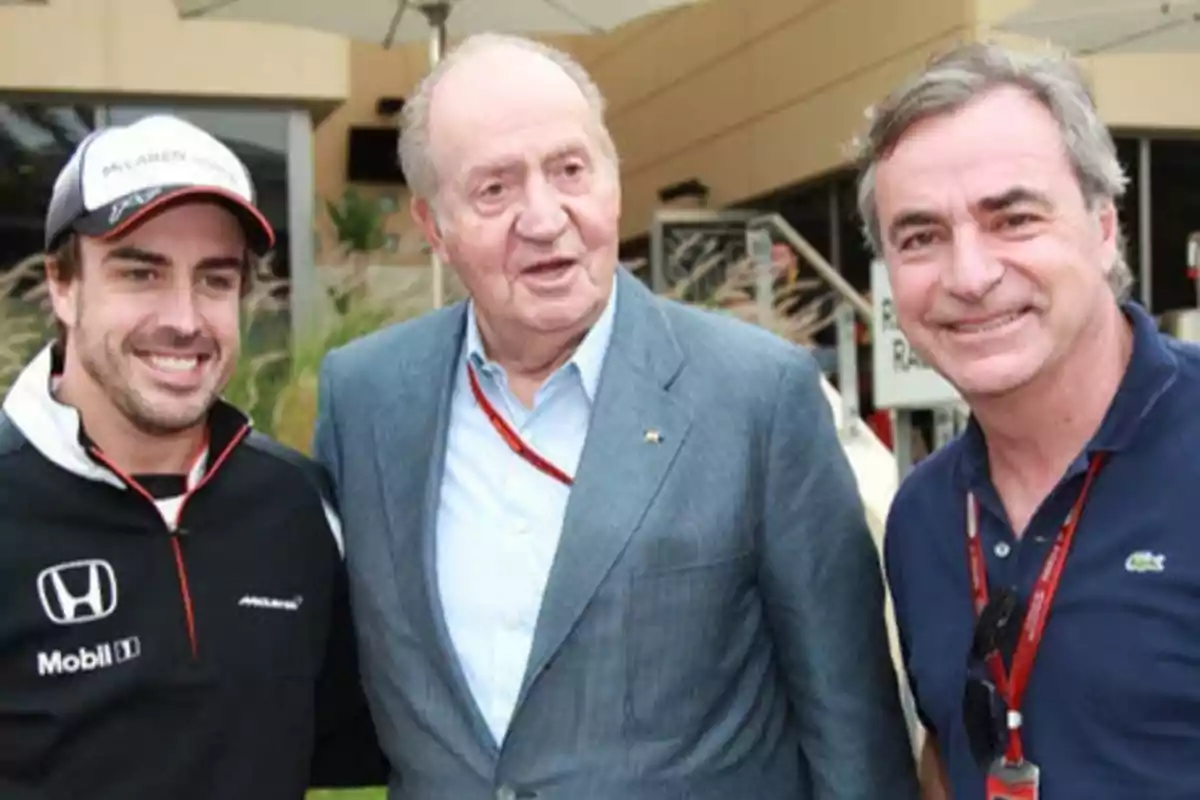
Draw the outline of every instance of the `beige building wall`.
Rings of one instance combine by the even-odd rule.
[[[1082,62],[1091,79],[1099,111],[1107,123],[1114,128],[1163,130],[1176,129],[1200,130],[1200,83],[1195,77],[1200,71],[1200,54],[1149,54],[1129,53],[1084,57]],[[980,40],[992,39],[1016,47],[1038,50],[1050,47],[1048,43],[1007,34],[1002,29],[1004,17],[1032,4],[1030,0],[972,0],[975,4],[976,34]]]
[[[317,227],[326,251],[322,256],[327,260],[332,257],[328,251],[332,241],[332,231],[323,205],[326,200],[336,201],[347,187],[345,179],[349,129],[356,125],[385,125],[392,121],[377,116],[376,101],[382,97],[407,97],[427,69],[428,47],[417,44],[386,49],[371,43],[351,42],[348,48],[347,68],[351,90],[345,102],[316,126],[314,141],[316,191],[320,201],[316,210]],[[420,236],[408,211],[408,194],[404,189],[361,186],[356,188],[366,195],[377,197],[386,194],[397,202],[397,211],[388,222],[388,231],[401,236],[402,249],[408,251],[420,243]]]
[[[610,124],[622,155],[625,202],[622,236],[635,236],[647,231],[659,188],[694,176],[712,187],[711,204],[718,206],[742,200],[832,169],[845,162],[843,148],[858,129],[867,105],[935,50],[972,34],[969,0],[705,0],[694,6],[636,21],[610,34],[555,41],[571,50],[590,70],[608,99]],[[408,94],[427,67],[424,44],[389,51],[359,43],[350,48],[351,98],[318,128],[318,187],[323,196],[336,196],[343,188],[346,130],[350,124],[375,122],[375,98]],[[405,229],[409,222],[397,218],[395,229]]]
[[[835,168],[845,162],[845,146],[860,127],[866,107],[936,50],[973,34],[972,0],[706,0],[698,5],[634,24],[614,34],[582,43],[575,48],[609,98],[611,126],[622,155],[626,203],[622,231],[626,237],[647,231],[660,187],[694,177],[711,186],[711,205],[720,206],[755,196]]]
[[[622,235],[634,236],[647,231],[658,188],[695,176],[710,186],[714,207],[737,202],[845,165],[844,147],[861,125],[865,108],[932,53],[962,39],[994,37],[1023,46],[1040,46],[996,32],[997,23],[1029,0],[702,0],[698,5],[635,22],[611,34],[570,40],[569,46],[595,76],[609,100],[609,120],[622,154],[626,203]],[[0,5],[0,91],[302,103],[316,111],[316,187],[320,198],[336,198],[344,188],[346,134],[351,124],[381,122],[373,109],[379,96],[405,96],[428,67],[425,43],[390,49],[296,28],[240,22],[178,20],[171,0],[51,0],[43,4]],[[1200,129],[1200,84],[1193,79],[1200,55],[1113,55],[1086,59],[1105,120],[1119,128]],[[403,212],[390,225],[409,239],[416,235]]]
[[[51,0],[43,4],[0,5],[0,91],[67,92],[78,95],[162,96],[300,102],[323,114],[349,95],[348,42],[338,37],[295,28],[239,22],[180,21],[171,0]]]

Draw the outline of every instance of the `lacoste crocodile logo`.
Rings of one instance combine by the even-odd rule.
[[[1165,571],[1165,555],[1153,553],[1149,551],[1136,551],[1128,556],[1125,563],[1125,571],[1132,573],[1146,573],[1150,572],[1159,573]]]

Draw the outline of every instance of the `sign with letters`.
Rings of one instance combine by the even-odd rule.
[[[899,329],[886,264],[880,260],[874,260],[871,267],[871,288],[873,311],[873,387],[875,407],[907,409],[931,408],[961,402],[955,389],[920,358]]]

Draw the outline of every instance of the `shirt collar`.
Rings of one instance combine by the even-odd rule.
[[[1122,311],[1131,324],[1133,335],[1133,349],[1129,363],[1115,396],[1097,432],[1088,444],[1079,462],[1085,463],[1088,457],[1097,452],[1117,452],[1129,446],[1157,402],[1176,381],[1179,364],[1166,336],[1160,332],[1154,319],[1140,304],[1130,301],[1122,305]],[[960,463],[961,476],[969,486],[988,475],[986,442],[982,431],[972,416],[963,435]]]
[[[600,316],[562,369],[573,368],[578,376],[589,401],[594,402],[605,358],[612,335],[614,324],[618,285],[615,274],[608,301]],[[467,306],[467,326],[464,347],[466,356],[481,370],[500,370],[499,366],[487,358],[479,331],[475,304],[472,299]]]

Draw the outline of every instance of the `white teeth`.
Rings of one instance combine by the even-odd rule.
[[[199,358],[195,356],[189,357],[157,356],[150,356],[147,360],[157,369],[170,372],[185,372],[193,370],[198,366]]]
[[[1006,325],[1016,320],[1020,315],[1018,312],[1001,317],[999,317],[979,323],[961,323],[954,326],[955,330],[966,333],[975,333],[989,331]]]

